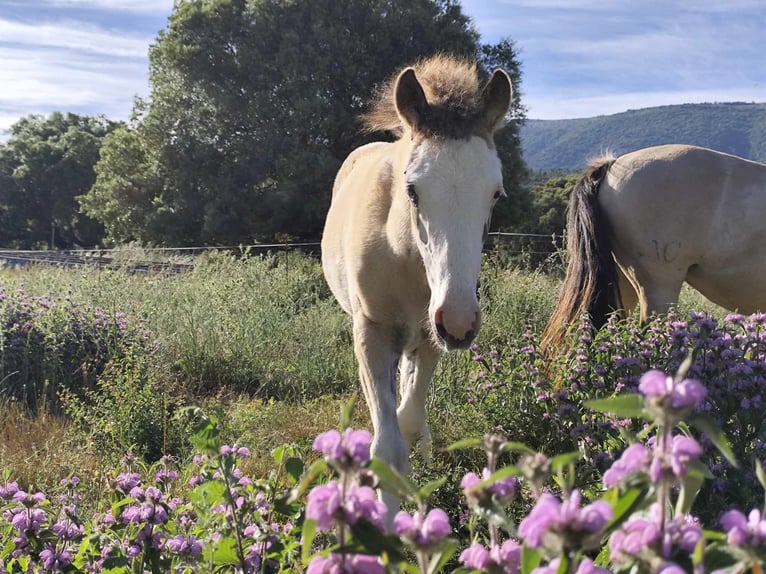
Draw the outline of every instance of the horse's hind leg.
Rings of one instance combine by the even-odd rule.
[[[396,348],[397,335],[392,328],[371,322],[362,313],[358,312],[353,317],[354,348],[359,368],[360,380],[371,417],[374,433],[371,449],[371,455],[380,458],[405,475],[408,471],[408,447],[399,428],[396,409],[396,372],[400,350]],[[390,528],[393,515],[399,510],[400,500],[396,495],[382,491],[381,498],[388,508],[388,519]]]
[[[626,317],[634,312],[639,302],[637,289],[631,281],[623,268],[618,263],[617,267],[618,285],[620,300],[623,311],[623,316]]]
[[[640,322],[645,324],[652,313],[666,313],[673,305],[677,304],[680,293],[685,277],[686,271],[667,267],[650,270],[645,269],[627,268],[626,273],[630,281],[636,289],[640,308]]]
[[[431,452],[431,438],[428,425],[425,405],[430,382],[439,359],[440,353],[427,341],[418,348],[403,355],[400,364],[399,374],[400,380],[400,405],[397,412],[399,427],[405,439],[411,446],[418,441],[419,451],[424,461],[429,461]]]

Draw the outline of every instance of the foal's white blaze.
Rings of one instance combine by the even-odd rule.
[[[480,310],[476,292],[481,263],[481,258],[485,228],[488,224],[493,206],[502,190],[501,163],[494,149],[482,137],[474,136],[469,139],[436,141],[427,140],[416,148],[407,171],[407,185],[412,185],[417,196],[417,206],[413,212],[416,239],[431,290],[429,313],[431,328],[447,348],[460,348],[468,346],[480,329]]]

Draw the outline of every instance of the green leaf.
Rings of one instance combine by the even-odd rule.
[[[464,449],[473,448],[483,448],[484,444],[483,440],[479,438],[468,438],[456,442],[448,446],[445,450],[447,452]]]
[[[289,457],[285,463],[285,469],[288,474],[293,480],[297,482],[300,478],[303,472],[305,467],[303,462],[300,458],[294,457]]]
[[[301,558],[304,565],[308,565],[311,555],[311,547],[316,534],[317,524],[315,520],[311,519],[305,519],[302,528],[302,549]]]
[[[388,535],[384,535],[377,527],[366,520],[360,519],[350,526],[350,529],[357,542],[359,542],[367,553],[375,555],[380,555],[386,552],[393,561],[402,561],[406,559],[401,541],[398,536]]]
[[[686,476],[683,480],[677,501],[675,510],[676,514],[685,514],[691,511],[694,502],[706,478],[703,472],[695,468],[690,468]],[[709,471],[704,465],[698,461],[694,461],[704,468],[704,470]]]
[[[598,412],[606,413],[621,417],[648,419],[647,413],[644,410],[643,403],[643,399],[640,395],[632,393],[627,393],[604,399],[594,399],[585,402],[585,406]]]
[[[232,538],[222,538],[215,546],[212,557],[215,565],[219,566],[239,564],[239,560],[236,549],[236,541]]]
[[[644,503],[644,499],[649,489],[647,488],[637,488],[633,487],[627,489],[623,492],[616,488],[610,489],[603,498],[612,506],[613,512],[613,517],[609,522],[605,528],[606,533],[610,532],[618,527],[637,509]]]
[[[317,459],[309,468],[298,485],[292,489],[290,496],[286,502],[291,503],[299,499],[303,494],[314,482],[319,475],[327,471],[327,462],[323,459]]]
[[[276,465],[281,465],[283,461],[286,454],[286,446],[282,445],[275,448],[271,451],[272,459],[278,464]]]
[[[458,549],[458,541],[453,539],[446,539],[441,543],[437,552],[433,553],[427,569],[427,574],[435,574],[441,571],[447,564]]]
[[[723,432],[715,423],[711,417],[703,414],[697,414],[690,419],[689,423],[702,432],[710,439],[719,451],[734,468],[740,468],[738,463],[727,438]]]
[[[475,492],[492,485],[499,480],[511,476],[517,476],[521,475],[521,471],[516,466],[508,466],[496,471],[486,478],[476,484],[471,488],[471,492]]]
[[[570,562],[571,562],[570,558],[568,554],[564,552],[559,555],[559,565],[556,574],[566,574],[569,570]]]
[[[199,451],[212,455],[217,454],[221,445],[219,439],[220,431],[218,427],[218,419],[211,415],[207,416],[203,415],[193,429],[193,433],[190,440],[195,448]]]
[[[533,449],[522,443],[509,441],[502,444],[500,448],[500,452],[522,452],[530,454],[535,454],[535,451]]]
[[[429,482],[423,486],[418,490],[417,495],[418,499],[424,501],[428,499],[434,491],[444,485],[447,479],[446,477],[442,477],[442,478]]]
[[[553,471],[557,471],[581,459],[582,453],[578,451],[572,451],[574,452],[564,453],[553,457],[550,461],[551,468]]]
[[[761,460],[755,459],[755,465],[756,475],[762,487],[766,490],[766,474],[760,461]]]
[[[418,491],[417,486],[406,477],[377,457],[370,462],[369,469],[375,473],[379,480],[380,487],[389,492],[397,494],[401,496],[416,497]]]
[[[529,547],[526,544],[522,546],[521,566],[520,570],[521,574],[531,574],[532,570],[539,566],[541,559],[541,554],[538,550]]]
[[[356,397],[354,396],[343,406],[341,414],[340,426],[341,430],[351,427],[351,424],[356,403]]]
[[[219,505],[225,501],[226,486],[222,482],[214,481],[209,481],[199,485],[193,489],[189,495],[190,501],[199,506],[212,507]]]

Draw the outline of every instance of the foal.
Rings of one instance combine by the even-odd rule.
[[[437,56],[405,69],[389,82],[365,118],[369,130],[390,130],[400,135],[396,142],[374,142],[356,149],[348,156],[337,174],[322,241],[322,263],[325,277],[340,306],[352,317],[354,346],[362,388],[370,411],[374,432],[372,453],[406,474],[410,446],[418,441],[425,457],[431,452],[425,405],[428,388],[440,355],[444,349],[467,349],[480,329],[480,312],[476,293],[483,245],[494,203],[504,194],[500,161],[494,148],[493,134],[503,123],[513,95],[509,75],[498,68],[482,90],[479,86],[476,65],[447,56]],[[398,508],[399,498],[390,493],[382,493],[391,517]],[[401,401],[397,409],[397,368]]]

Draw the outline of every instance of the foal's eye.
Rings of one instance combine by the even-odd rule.
[[[504,189],[500,188],[495,191],[493,199],[496,200],[497,200],[501,197],[505,197],[506,195]]]
[[[413,184],[407,184],[407,191],[408,197],[413,206],[417,208],[418,206],[418,197]]]

